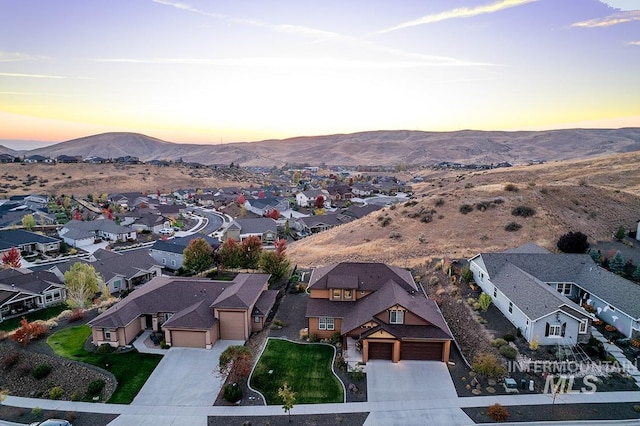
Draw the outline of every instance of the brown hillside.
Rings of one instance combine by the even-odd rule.
[[[423,170],[425,182],[415,186],[416,204],[410,202],[386,208],[365,218],[291,244],[288,251],[293,263],[302,266],[317,266],[342,261],[380,261],[404,267],[419,266],[432,259],[446,257],[465,258],[481,252],[507,249],[529,242],[534,242],[553,250],[560,235],[570,230],[585,232],[592,241],[608,239],[618,226],[634,227],[640,216],[640,171],[637,167],[640,157],[639,153],[613,155],[595,159],[508,168],[480,172]],[[526,206],[536,209],[534,217],[517,217],[512,215],[512,208]],[[522,228],[514,232],[505,231],[505,226],[512,222],[520,224]],[[473,211],[463,215],[459,209],[464,203],[473,206]],[[506,190],[507,183],[515,186],[517,191]],[[382,226],[384,216],[390,219],[388,226]],[[431,216],[431,222],[423,222],[423,218]],[[391,238],[392,233],[400,234],[400,238]],[[477,207],[487,204],[486,210]]]
[[[143,165],[95,164],[58,164],[54,165],[9,163],[2,165],[0,177],[0,198],[12,195],[23,195],[33,193],[56,195],[64,194],[79,196],[96,193],[127,192],[137,191],[154,193],[158,190],[164,193],[178,189],[219,187],[220,186],[233,186],[251,182],[255,175],[242,169],[231,168],[210,169],[206,168],[194,169],[178,165],[163,167]]]

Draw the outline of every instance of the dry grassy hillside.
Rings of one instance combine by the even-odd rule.
[[[95,164],[59,164],[55,165],[37,164],[10,164],[1,164],[0,175],[0,197],[33,193],[85,196],[90,193],[130,192],[135,191],[145,192],[168,191],[183,188],[201,188],[236,185],[251,182],[255,176],[241,169],[193,169],[177,165],[162,167],[143,165]]]
[[[480,252],[502,250],[533,241],[549,249],[554,249],[559,236],[570,230],[585,232],[592,241],[608,239],[620,224],[632,228],[640,217],[640,171],[637,166],[640,159],[640,153],[630,153],[580,161],[562,162],[533,166],[526,166],[478,172],[454,171],[447,172],[424,170],[425,182],[415,186],[416,198],[410,202],[386,208],[363,219],[291,244],[288,251],[293,262],[301,266],[317,266],[340,261],[380,261],[404,267],[415,267],[433,259],[442,257],[465,258]],[[517,217],[512,215],[512,209],[519,206],[533,207],[537,213],[531,217]],[[522,228],[514,232],[505,231],[505,226],[512,222],[520,224]],[[466,214],[459,212],[463,203],[472,206],[473,210]]]

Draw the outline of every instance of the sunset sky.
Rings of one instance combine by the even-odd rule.
[[[640,127],[640,0],[328,0],[219,0],[0,0],[0,139],[61,141],[109,131],[139,132],[173,142],[222,143],[375,130],[536,130],[573,127]]]

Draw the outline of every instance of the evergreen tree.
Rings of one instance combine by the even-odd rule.
[[[616,251],[615,255],[614,256],[610,261],[609,263],[609,267],[610,271],[615,273],[619,275],[623,273],[624,269],[625,263],[624,257],[620,251]]]

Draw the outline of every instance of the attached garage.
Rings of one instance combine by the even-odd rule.
[[[387,342],[369,342],[368,347],[368,359],[379,359],[392,360],[393,354],[393,343]]]
[[[171,330],[171,342],[172,346],[181,347],[202,348],[206,348],[206,331],[201,331]]]
[[[246,318],[246,312],[236,311],[219,311],[220,335],[220,339],[227,340],[246,340],[248,337],[248,328]]]
[[[443,357],[444,342],[401,342],[400,356],[402,360],[428,360],[441,361]]]

